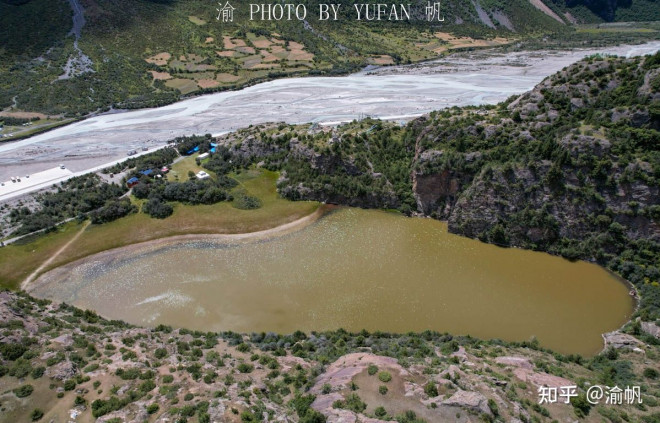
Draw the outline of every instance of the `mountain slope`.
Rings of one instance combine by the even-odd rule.
[[[304,423],[349,422],[384,423],[390,421],[409,423],[459,422],[602,421],[606,416],[611,422],[654,423],[660,419],[658,371],[654,369],[660,349],[650,335],[643,336],[648,345],[625,333],[617,337],[637,347],[612,348],[597,357],[566,356],[539,349],[537,342],[507,343],[498,340],[486,341],[431,332],[400,334],[334,331],[281,335],[270,333],[201,332],[160,325],[154,328],[133,327],[118,321],[107,321],[93,312],[9,292],[0,292],[0,380],[3,421],[162,422],[299,422]],[[640,386],[640,404],[588,404],[585,397],[586,386],[581,381],[613,386]],[[580,396],[567,403],[538,404],[540,386],[575,386]]]
[[[409,214],[414,212],[449,221],[449,231],[495,244],[546,251],[572,259],[596,261],[630,280],[641,293],[640,315],[651,321],[660,318],[660,140],[660,54],[643,58],[590,57],[546,79],[532,91],[495,107],[452,109],[434,112],[404,127],[375,121],[354,122],[331,133],[287,126],[280,133],[261,133],[258,127],[220,138],[235,156],[283,171],[278,187],[282,195],[293,200],[308,199],[355,206],[398,209]]]
[[[185,95],[229,89],[262,80],[295,75],[345,73],[370,64],[403,63],[431,58],[455,48],[473,48],[503,44],[511,40],[550,34],[557,38],[574,31],[560,9],[554,6],[559,21],[540,10],[527,0],[502,1],[494,0],[463,0],[441,3],[445,22],[430,24],[425,20],[426,1],[418,0],[412,2],[411,22],[356,22],[352,2],[344,2],[338,22],[324,22],[316,19],[319,0],[305,0],[309,13],[306,21],[250,21],[248,3],[233,3],[237,7],[233,24],[217,21],[216,4],[203,0],[71,0],[85,21],[78,41],[72,33],[72,7],[66,0],[0,0],[0,109],[14,106],[6,111],[29,111],[57,115],[75,116],[111,107],[124,108],[155,106],[172,102]]]

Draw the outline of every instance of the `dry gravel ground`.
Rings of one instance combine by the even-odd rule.
[[[24,140],[0,146],[0,180],[5,180],[14,174],[35,173],[63,163],[74,172],[79,172],[125,157],[127,151],[145,146],[155,147],[176,136],[207,133],[220,134],[253,124],[277,121],[292,123],[317,122],[330,124],[354,119],[366,115],[386,119],[403,120],[445,107],[495,103],[528,90],[547,76],[587,55],[599,52],[623,55],[649,54],[658,50],[660,41],[640,46],[625,46],[567,52],[543,52],[502,54],[498,52],[458,55],[425,64],[366,70],[346,77],[315,77],[277,80],[256,85],[239,91],[218,93],[194,98],[159,108],[101,115]]]

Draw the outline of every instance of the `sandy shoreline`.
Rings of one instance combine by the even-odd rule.
[[[296,220],[279,226],[255,232],[232,234],[191,234],[171,236],[110,249],[87,256],[47,271],[38,276],[33,282],[29,282],[20,287],[28,293],[50,283],[63,273],[67,273],[69,268],[74,267],[84,262],[93,260],[97,258],[106,258],[129,252],[137,252],[144,249],[150,249],[161,248],[184,242],[197,241],[237,241],[270,239],[275,236],[282,236],[306,228],[337,207],[330,205],[321,205],[312,213]]]

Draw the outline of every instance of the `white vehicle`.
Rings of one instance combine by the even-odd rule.
[[[65,169],[65,165],[64,164],[60,164],[59,168],[60,166],[60,169]]]

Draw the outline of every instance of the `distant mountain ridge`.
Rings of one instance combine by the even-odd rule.
[[[224,90],[279,77],[321,74],[331,75],[352,72],[369,64],[382,65],[414,62],[432,58],[455,49],[469,49],[502,45],[519,39],[572,38],[591,43],[598,34],[575,32],[573,22],[600,22],[612,20],[660,20],[660,3],[655,0],[584,0],[580,1],[538,0],[454,0],[440,2],[445,21],[428,23],[425,16],[426,0],[411,0],[412,20],[401,22],[356,22],[352,2],[345,1],[338,22],[316,20],[320,0],[304,0],[310,15],[305,21],[275,22],[250,21],[248,2],[231,1],[236,10],[233,23],[218,22],[217,2],[206,0],[73,0],[0,0],[0,110],[40,112],[52,115],[78,116],[111,108],[153,107],[173,102],[187,95]],[[74,44],[71,3],[83,14],[85,22],[78,43]],[[628,42],[642,32],[611,35],[611,41]]]

